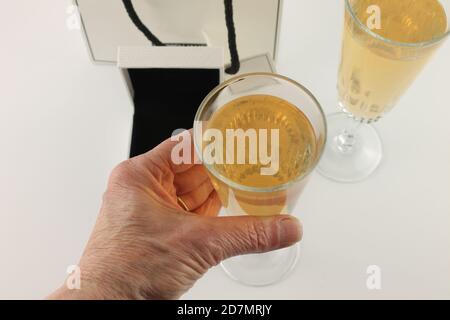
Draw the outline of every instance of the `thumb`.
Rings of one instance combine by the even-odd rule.
[[[260,253],[279,249],[290,246],[301,240],[302,236],[302,227],[298,219],[292,216],[286,215],[269,217],[242,216],[234,217],[221,217],[213,218],[210,233],[210,237],[208,243],[212,246],[211,250],[220,253],[220,259],[223,260],[233,256],[254,253]]]

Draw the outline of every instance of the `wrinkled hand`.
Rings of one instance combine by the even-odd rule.
[[[210,268],[225,259],[237,255],[264,252],[292,245],[301,239],[301,227],[296,218],[290,216],[258,217],[245,216],[239,217],[216,217],[221,205],[203,166],[182,164],[176,166],[171,160],[171,151],[176,142],[167,140],[150,152],[123,162],[115,168],[111,175],[97,222],[80,262],[81,276],[81,290],[68,290],[64,285],[48,298],[57,299],[177,299],[184,293]],[[185,211],[176,198],[180,197],[191,211]]]

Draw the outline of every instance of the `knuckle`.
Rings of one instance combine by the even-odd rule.
[[[110,179],[113,180],[119,180],[124,176],[128,175],[132,166],[132,162],[131,159],[130,159],[123,161],[114,167],[111,173]]]
[[[255,247],[256,251],[260,252],[268,249],[273,246],[273,233],[270,229],[266,227],[265,223],[261,220],[262,221],[256,221],[248,223],[247,228],[247,235],[250,243]]]
[[[108,204],[114,200],[116,196],[115,197],[114,191],[108,188],[103,194],[102,199],[103,205]]]
[[[135,180],[133,176],[135,176],[134,172],[136,171],[135,165],[132,159],[128,159],[118,164],[112,171],[110,175],[108,184],[108,188],[125,187],[133,183]]]

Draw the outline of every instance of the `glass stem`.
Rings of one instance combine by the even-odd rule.
[[[361,127],[362,123],[361,121],[355,121],[354,125],[348,127],[343,129],[339,134],[334,137],[334,141],[338,150],[342,153],[349,154],[354,150],[355,145],[357,141],[356,137],[358,129]]]

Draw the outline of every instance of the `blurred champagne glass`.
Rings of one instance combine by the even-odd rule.
[[[369,124],[378,120],[396,105],[400,97],[409,87],[437,49],[449,35],[447,16],[450,11],[450,0],[346,0],[345,18],[341,59],[338,80],[339,105],[342,112],[328,116],[328,143],[318,169],[325,177],[341,182],[356,182],[367,178],[378,166],[382,158],[382,144],[376,130]]]

